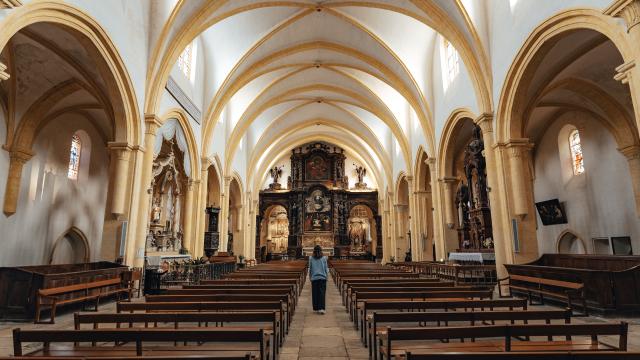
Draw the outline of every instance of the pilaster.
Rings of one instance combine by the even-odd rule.
[[[15,213],[17,209],[17,204],[19,196],[22,172],[24,164],[32,158],[34,154],[32,151],[24,149],[17,149],[15,150],[11,150],[9,156],[10,161],[5,192],[4,206],[3,210],[6,215],[9,216]]]
[[[510,165],[510,174],[512,189],[513,206],[514,214],[521,217],[524,217],[528,214],[529,208],[527,200],[525,170],[525,166],[527,166],[528,156],[528,152],[532,149],[533,145],[526,139],[515,139],[505,145],[509,153]]]
[[[636,216],[640,216],[640,146],[630,146],[618,150],[627,158],[632,183],[632,187],[634,192],[634,196],[636,208]]]
[[[111,159],[115,162],[113,177],[113,191],[111,201],[111,211],[113,214],[120,215],[125,212],[125,204],[127,191],[127,185],[129,177],[129,163],[132,146],[125,142],[109,142],[108,147],[112,155]]]

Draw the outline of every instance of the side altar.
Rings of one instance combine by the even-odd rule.
[[[345,173],[345,157],[344,150],[338,147],[320,142],[316,142],[292,149],[291,158],[291,172],[286,190],[277,185],[280,172],[276,167],[269,172],[275,183],[260,192],[258,213],[256,217],[256,258],[260,259],[265,251],[270,251],[263,238],[276,235],[261,227],[269,226],[269,220],[274,208],[279,209],[277,214],[286,214],[288,225],[287,246],[286,251],[290,257],[301,257],[316,245],[321,245],[328,255],[339,256],[370,253],[380,257],[382,253],[381,217],[378,210],[378,191],[367,188],[362,182],[363,168],[357,169],[359,180],[354,189],[348,189],[348,179]]]

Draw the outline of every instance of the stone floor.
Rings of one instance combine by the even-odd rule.
[[[346,312],[335,285],[330,279],[327,284],[327,314],[321,315],[313,312],[311,304],[311,284],[307,282],[299,300],[299,304],[293,319],[290,331],[285,340],[280,358],[282,360],[329,359],[335,360],[348,359],[368,359],[368,352],[359,340],[359,334],[355,329]],[[19,327],[26,329],[73,329],[73,315],[68,312],[58,315],[55,325],[36,325],[29,323],[6,323],[0,322],[0,356],[7,356],[12,354],[12,328]],[[593,323],[624,320],[629,322],[628,350],[640,352],[640,318],[603,318],[595,316],[591,316],[587,318],[575,317],[572,323]],[[101,311],[115,311],[115,303],[109,303],[101,306]],[[610,342],[614,343],[618,340],[612,338]],[[607,341],[607,336],[601,339]]]

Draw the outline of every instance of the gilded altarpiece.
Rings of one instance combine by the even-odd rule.
[[[256,258],[260,258],[260,228],[268,209],[278,205],[284,207],[288,216],[289,226],[287,251],[290,256],[299,257],[316,245],[320,245],[335,255],[347,255],[354,249],[349,233],[349,217],[352,209],[360,204],[369,208],[375,220],[376,239],[381,239],[380,217],[378,213],[378,193],[374,190],[357,190],[353,191],[348,189],[348,179],[345,175],[345,158],[344,150],[338,147],[320,142],[316,142],[292,149],[291,158],[291,175],[288,180],[288,189],[277,189],[272,186],[260,192],[259,209],[256,221],[257,226],[256,237]],[[358,251],[382,255],[382,247],[379,243],[376,249],[367,249],[358,243]]]

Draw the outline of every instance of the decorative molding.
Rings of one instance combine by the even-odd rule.
[[[21,0],[0,0],[0,9],[12,9],[17,7],[22,6],[22,4]]]
[[[625,84],[629,82],[629,77],[631,73],[631,72],[635,67],[635,60],[631,60],[615,68],[616,73],[614,76],[614,80],[619,81],[623,84]]]
[[[623,18],[627,26],[627,33],[632,28],[640,23],[640,1],[636,0],[616,0],[612,5],[605,9],[603,13],[606,15]]]
[[[10,74],[5,71],[7,68],[7,66],[1,63],[0,64],[0,81],[7,80],[10,78]]]
[[[175,82],[172,77],[169,77],[167,83],[165,87],[168,92],[189,115],[199,124],[201,124],[202,114],[201,110],[197,108],[197,107],[191,100],[184,92],[180,86]]]

